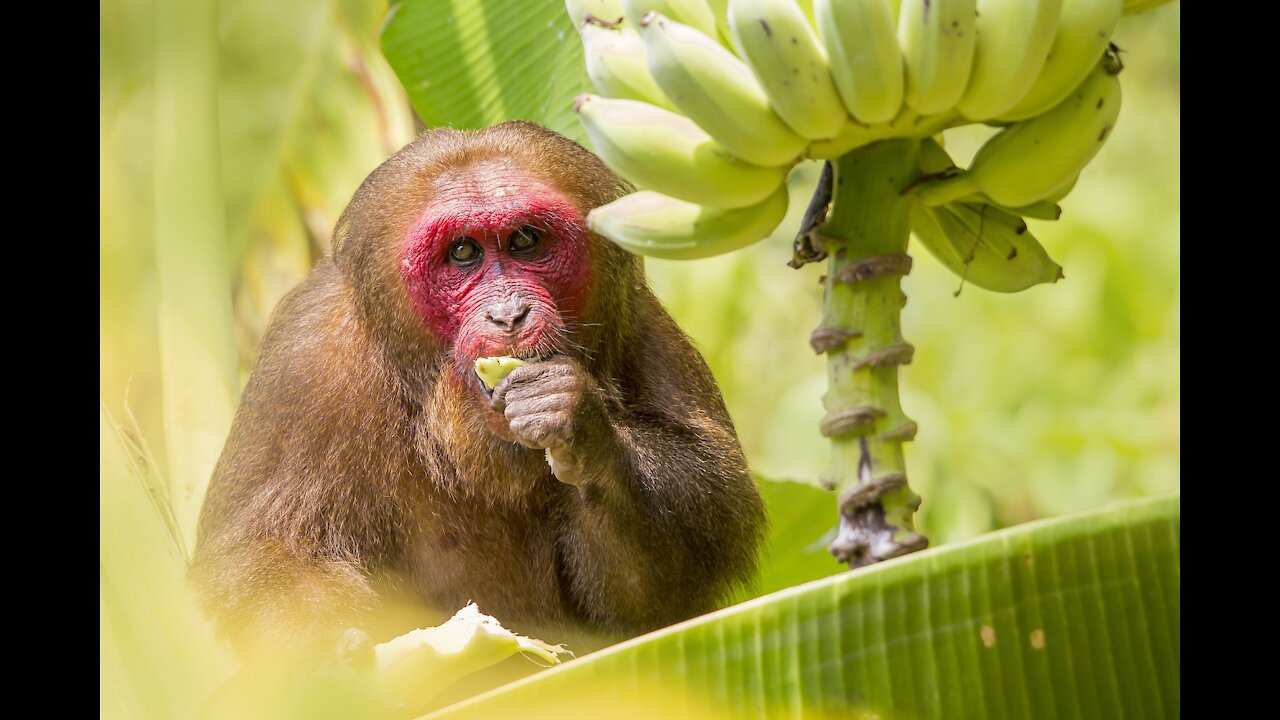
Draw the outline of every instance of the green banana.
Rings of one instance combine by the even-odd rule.
[[[937,139],[930,137],[923,140],[918,160],[918,166],[922,174],[927,175],[956,174],[961,172],[943,146]],[[1045,200],[1018,208],[1008,208],[995,203],[982,194],[974,194],[959,199],[963,203],[992,205],[1017,216],[1048,220],[1058,220],[1061,214],[1061,208],[1056,204],[1056,200]]]
[[[654,11],[685,25],[689,26],[714,39],[719,35],[716,18],[712,10],[705,0],[622,0],[628,22],[634,26],[638,24],[647,12]]]
[[[603,97],[639,100],[674,111],[676,107],[669,101],[651,75],[647,63],[644,43],[637,31],[629,27],[607,28],[589,21],[580,27],[587,75],[595,87]]]
[[[993,118],[1009,110],[1021,100],[1031,88],[1044,65],[1052,44],[1063,0],[977,0],[977,38],[970,80],[956,108],[967,118],[976,121]]]
[[[643,39],[650,72],[667,97],[671,98],[679,109],[737,157],[754,164],[766,166],[785,165],[796,160],[808,143],[789,129],[772,109],[767,96],[747,65],[713,39],[693,28],[653,12],[640,20],[640,35]]]
[[[915,235],[936,259],[965,281],[995,292],[1011,293],[1021,291],[1040,283],[1052,283],[1063,277],[1061,266],[1054,262],[1019,217],[989,205],[951,204],[933,207],[914,202],[911,213],[911,224]]]
[[[788,126],[803,138],[813,140],[833,138],[846,123],[847,113],[832,80],[825,51],[795,0],[729,0],[728,17],[736,48],[761,82],[777,113]]]
[[[904,82],[903,58],[897,42],[896,29],[889,0],[815,0],[814,7],[818,31],[829,55],[830,71],[840,97],[848,111],[860,122],[872,124],[892,121],[902,105]]]
[[[627,250],[636,254],[665,259],[696,259],[722,254],[748,246],[768,236],[783,221],[788,205],[788,193],[785,184],[760,204],[736,209],[724,209],[701,206],[649,191],[637,192],[590,211],[587,217],[587,225],[592,231],[605,237]]]
[[[625,15],[622,0],[565,0],[566,9],[575,26],[581,26],[584,22],[587,14],[610,23],[616,23],[621,21]]]
[[[1029,91],[1012,109],[999,116],[1000,121],[1016,121],[1029,118],[1051,109],[1066,98],[1088,75],[1102,56],[1121,17],[1122,0],[1062,0],[1061,12],[1052,46],[1042,70]]]
[[[642,102],[610,99],[584,93],[576,98],[574,107],[596,151],[610,167],[637,184],[690,202],[724,208],[744,207],[762,202],[783,184],[789,167],[761,167],[740,161],[688,118]]]
[[[1173,0],[1124,0],[1123,15],[1127,16],[1148,11],[1164,5]]]
[[[1017,208],[1051,198],[1074,180],[1099,150],[1116,122],[1121,102],[1118,59],[1109,54],[1068,98],[1048,112],[1009,127],[992,137],[977,153],[967,171],[955,176],[922,183],[913,191],[921,202],[931,206],[938,206],[975,193],[982,193],[1004,207]]]
[[[970,75],[976,36],[975,0],[902,0],[898,13],[898,37],[905,63],[905,103],[921,115],[940,113],[952,109],[962,96]]]

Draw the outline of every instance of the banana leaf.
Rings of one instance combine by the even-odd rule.
[[[426,125],[473,129],[513,119],[535,121],[581,143],[586,137],[571,107],[575,95],[591,90],[584,68],[581,42],[562,0],[486,0],[480,3],[443,0],[392,0],[381,39],[383,52],[407,91],[414,107]]]
[[[633,640],[431,714],[432,719],[511,717],[709,718],[784,717],[944,718],[1175,717],[1180,716],[1180,495],[1132,501],[1077,515],[1031,523],[790,588]]]

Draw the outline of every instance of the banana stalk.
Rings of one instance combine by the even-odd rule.
[[[898,366],[910,362],[913,350],[900,333],[900,311],[906,300],[899,283],[912,264],[906,253],[910,230],[911,198],[900,194],[918,173],[919,140],[893,139],[861,147],[833,161],[835,177],[830,218],[817,230],[831,263],[825,281],[823,322],[810,338],[813,348],[827,356],[829,388],[823,399],[827,412],[820,429],[832,442],[831,463],[823,475],[823,485],[838,492],[840,515],[838,535],[828,548],[838,560],[857,567],[925,548],[928,539],[914,530],[912,516],[920,501],[907,484],[902,444],[914,437],[916,424],[906,417],[898,399]]]

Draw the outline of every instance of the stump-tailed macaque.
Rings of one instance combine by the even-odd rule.
[[[381,165],[362,184],[336,225],[333,257],[324,261],[275,310],[202,509],[193,578],[209,612],[238,651],[338,648],[346,630],[374,628],[388,597],[412,598],[444,619],[471,600],[515,631],[557,641],[560,629],[581,628],[612,638],[631,636],[709,611],[752,575],[766,517],[714,379],[699,354],[648,289],[640,260],[592,233],[584,226],[585,213],[626,193],[629,186],[580,145],[531,123],[511,122],[480,131],[429,130]],[[526,360],[490,392],[476,379],[474,361],[495,355]],[[381,640],[414,627],[381,629]]]

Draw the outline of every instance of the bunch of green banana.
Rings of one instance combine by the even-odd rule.
[[[653,193],[598,213],[600,231],[635,251],[685,256],[711,254],[755,240],[743,234],[761,227],[790,168],[803,158],[836,158],[864,145],[891,137],[927,138],[959,123],[979,121],[1008,126],[985,144],[967,170],[948,168],[914,187],[917,200],[927,206],[987,205],[1014,217],[1058,218],[1060,200],[1101,146],[1117,117],[1120,100],[1117,57],[1104,53],[1121,15],[1152,9],[1168,0],[566,0],[566,7],[581,31],[589,76],[601,95],[581,95],[575,106],[594,148],[613,169]],[[688,232],[709,232],[704,250],[694,250]],[[661,206],[674,216],[669,226],[651,220]]]
[[[587,94],[578,97],[574,106],[596,151],[611,168],[640,185],[689,202],[723,208],[740,208],[762,202],[783,184],[789,167],[762,167],[741,161],[688,118],[642,102],[609,99]]]
[[[641,100],[669,110],[675,109],[652,77],[647,66],[644,43],[637,31],[629,27],[607,27],[593,21],[583,22],[579,30],[583,46],[585,64],[588,77],[602,96],[610,98]]]
[[[1121,97],[1118,59],[1109,53],[1078,88],[1065,100],[1047,112],[1009,127],[996,134],[977,153],[967,171],[921,184],[914,190],[916,197],[927,206],[938,206],[979,192],[1004,207],[1017,208],[1052,198],[1070,185],[1096,154],[1110,133],[1119,113]]]
[[[636,254],[665,259],[697,259],[722,254],[748,246],[766,237],[780,224],[788,208],[788,189],[784,184],[762,203],[744,208],[726,209],[701,206],[649,191],[637,192],[595,209],[588,214],[587,223],[590,229]]]
[[[1063,277],[1061,267],[1051,259],[1019,216],[987,204],[955,203],[932,207],[916,202],[912,207],[911,226],[916,238],[945,266],[965,281],[991,291],[1007,293],[1019,292],[1040,283],[1052,283]]]

